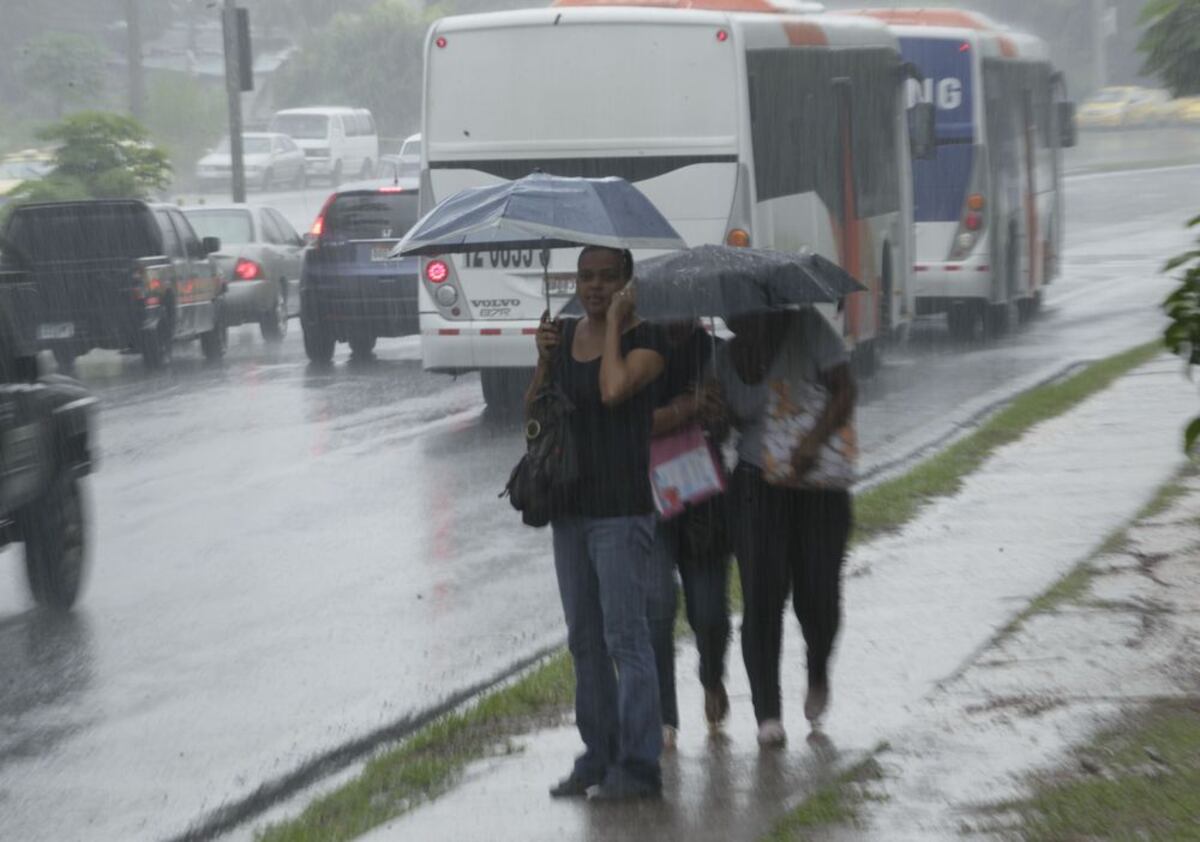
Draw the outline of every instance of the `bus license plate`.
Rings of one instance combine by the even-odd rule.
[[[38,338],[41,340],[54,340],[69,339],[73,337],[75,332],[73,322],[63,322],[61,323],[43,323],[39,325],[38,332]]]
[[[371,259],[374,262],[388,261],[392,259],[390,256],[393,246],[376,246],[372,248]]]
[[[556,296],[569,297],[575,294],[575,278],[550,278],[548,281],[548,291],[551,296]]]

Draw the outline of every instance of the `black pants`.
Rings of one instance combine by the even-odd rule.
[[[808,681],[827,681],[828,662],[840,622],[841,571],[851,524],[851,505],[849,492],[782,488],[766,483],[758,469],[742,463],[735,472],[731,488],[734,525],[734,541],[745,605],[741,641],[757,722],[781,717],[779,668],[784,608],[789,589],[807,647]]]
[[[699,679],[705,689],[714,689],[723,683],[725,658],[730,632],[728,600],[728,559],[694,559],[683,552],[677,523],[671,521],[657,524],[654,545],[651,553],[652,575],[648,593],[648,618],[658,671],[663,725],[679,726],[675,684],[674,655],[674,631],[678,596],[673,572],[677,567],[682,581],[687,619],[694,633],[699,656]]]

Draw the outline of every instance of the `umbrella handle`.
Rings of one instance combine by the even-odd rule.
[[[549,249],[545,244],[545,239],[543,238],[543,245],[540,251],[540,262],[543,269],[543,286],[547,312],[549,313],[551,309],[550,290],[549,286],[548,267],[550,259],[550,253]]]

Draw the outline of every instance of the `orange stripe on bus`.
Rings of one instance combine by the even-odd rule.
[[[893,25],[911,25],[961,28],[984,31],[994,29],[993,25],[985,18],[967,11],[946,9],[861,9],[851,13],[872,17]]]
[[[668,8],[739,12],[777,13],[783,11],[767,0],[555,0],[551,5],[557,7],[601,7],[610,6]]]
[[[824,30],[818,24],[803,22],[790,22],[782,24],[791,46],[827,46],[829,42]]]

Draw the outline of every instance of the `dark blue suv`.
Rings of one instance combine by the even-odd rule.
[[[354,355],[367,355],[373,350],[377,337],[410,335],[419,332],[417,258],[390,259],[389,252],[419,218],[417,181],[411,180],[364,182],[344,185],[328,199],[310,230],[311,246],[305,251],[301,275],[301,322],[306,353],[312,362],[329,363],[338,341],[349,342]]]

